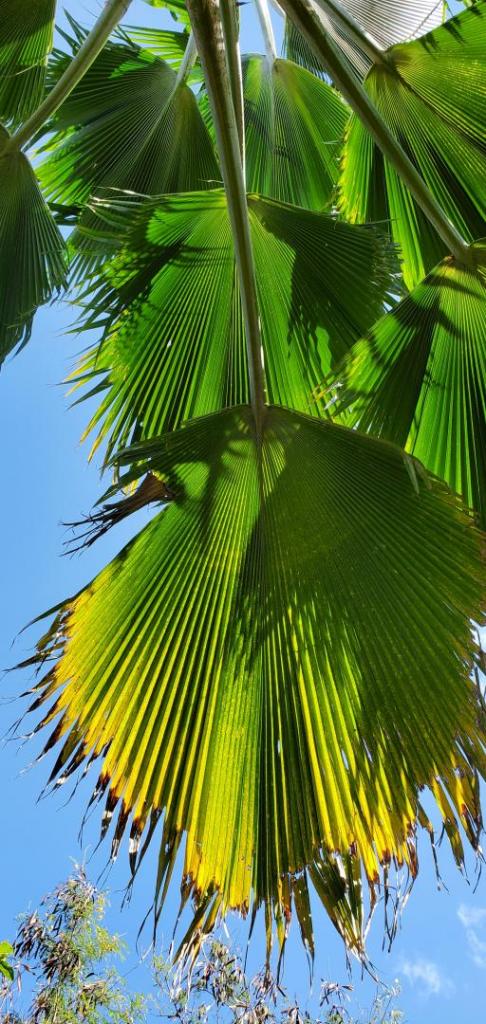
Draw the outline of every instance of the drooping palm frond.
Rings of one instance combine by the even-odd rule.
[[[371,61],[367,54],[359,45],[328,12],[323,11],[313,0],[309,0],[319,15],[320,21],[332,38],[339,46],[359,78],[364,78],[371,65]],[[320,78],[327,77],[327,67],[314,52],[312,48],[299,29],[290,19],[286,17],[283,45],[285,55]]]
[[[94,191],[104,187],[114,187],[149,194],[207,188],[220,175],[213,147],[192,91],[184,82],[179,82],[175,71],[170,65],[127,41],[123,43],[109,43],[54,117],[52,125],[53,134],[45,148],[49,154],[39,168],[40,179],[49,199],[66,204],[84,204]]]
[[[103,832],[116,812],[114,851],[129,826],[133,865],[160,818],[159,895],[172,869],[182,836],[186,835],[183,898],[195,897],[196,917],[264,903],[288,919],[295,877],[308,865],[317,890],[331,891],[320,876],[328,856],[338,854],[374,887],[391,860],[417,871],[415,825],[428,823],[418,795],[424,785],[432,790],[458,861],[462,861],[461,825],[475,847],[480,819],[476,770],[485,773],[484,737],[470,674],[473,651],[469,619],[480,620],[480,538],[450,492],[436,480],[424,483],[419,465],[392,445],[278,407],[267,408],[262,437],[255,436],[252,410],[242,407],[208,417],[120,455],[119,462],[137,466],[121,480],[124,484],[145,469],[160,476],[172,497],[160,513],[85,590],[63,605],[39,647],[38,664],[52,664],[36,688],[35,708],[48,704],[41,726],[55,725],[45,749],[63,741],[51,778],[60,782],[84,761],[102,758],[95,798],[106,796]]]
[[[419,37],[440,25],[443,21],[444,7],[443,0],[373,0],[340,0],[340,6],[351,14],[362,28],[370,34],[380,47],[385,49],[394,44]]]
[[[184,55],[189,37],[188,33],[175,30],[171,30],[141,26],[124,26],[124,34],[143,50],[151,52],[155,56],[169,63],[177,70]]]
[[[347,422],[406,447],[434,473],[443,479],[477,511],[482,525],[486,527],[486,248],[479,243],[473,250],[476,255],[477,267],[466,267],[447,257],[417,288],[389,313],[354,347],[337,376],[341,406],[348,409],[344,415]]]
[[[153,54],[127,42],[110,44],[58,114],[55,123],[58,129],[47,148],[52,153],[39,171],[49,197],[65,204],[84,202],[91,193],[106,185],[152,194],[206,187],[220,176],[207,128],[198,111],[195,97],[186,85],[179,86],[174,95],[176,77],[165,62],[154,58]],[[282,200],[317,209],[327,206],[336,185],[348,111],[336,91],[285,59],[270,63],[262,56],[245,57],[243,64],[248,188]],[[173,33],[176,40],[187,41],[187,33]]]
[[[484,128],[486,121],[486,3],[479,2],[421,39],[387,50],[386,61],[373,67],[367,76],[365,87],[393,134],[400,142],[451,221],[469,241],[486,234],[486,146]],[[344,152],[342,180],[342,209],[351,220],[389,221],[392,234],[401,247],[405,280],[411,288],[447,253],[444,245],[430,226],[396,172],[385,159],[357,117],[353,115]]]
[[[147,51],[169,63],[176,69],[179,67],[187,47],[189,32],[184,28],[165,29],[146,26],[129,25],[123,24],[118,25],[111,40],[115,43],[122,43],[129,46],[133,45],[139,50]],[[89,31],[66,10],[65,17],[69,27],[58,28],[58,32],[74,55],[87,35]],[[48,68],[48,83],[55,84],[63,70],[67,67],[71,58],[65,50],[55,49]]]
[[[312,209],[322,209],[329,206],[337,182],[340,158],[349,111],[336,91],[303,68],[288,60],[278,59],[272,61],[262,56],[250,56],[243,59],[243,88],[244,92],[247,180],[248,190]]]
[[[249,400],[245,341],[229,222],[223,191],[158,197],[151,201],[126,199],[98,201],[95,205],[97,224],[103,224],[105,234],[93,240],[95,245],[116,242],[120,250],[93,280],[81,302],[86,304],[86,328],[104,327],[103,339],[83,359],[74,376],[88,386],[88,394],[107,391],[86,432],[101,424],[96,447],[107,434],[109,453],[118,445],[126,445],[134,434],[150,438],[192,417]],[[87,239],[87,259],[92,242]]]
[[[248,202],[253,245],[269,401],[319,415],[319,408],[313,403],[312,384],[319,364],[329,369],[335,366],[341,350],[351,347],[359,323],[372,319],[394,288],[395,252],[388,246],[384,236],[365,226],[359,235],[352,229],[358,227],[331,217],[250,195]]]
[[[105,326],[104,339],[83,360],[78,373],[88,385],[106,391],[88,429],[101,424],[97,442],[108,435],[108,451],[136,437],[150,438],[190,418],[248,400],[246,349],[230,224],[224,192],[216,191],[138,202],[132,198],[96,203],[98,222],[104,217],[107,240],[121,239],[120,251],[94,279],[82,301],[87,305],[86,327]],[[391,286],[392,256],[385,241],[371,229],[346,224],[333,218],[250,195],[248,205],[254,250],[269,399],[320,415],[323,406],[311,398],[314,387],[380,313],[386,292]]]
[[[327,74],[325,66],[314,53],[307,41],[290,19],[286,17],[285,22],[282,50],[284,56],[298,65],[303,67],[320,78],[327,78]]]
[[[15,150],[2,153],[3,146],[8,145],[9,134],[0,126],[0,366],[8,352],[17,346],[25,344],[30,335],[33,317],[38,306],[47,301],[62,284],[65,276],[64,243],[40,191],[35,174],[26,156]]]
[[[315,863],[294,876],[284,876],[279,881],[277,899],[263,903],[268,967],[276,935],[280,950],[277,968],[278,978],[287,939],[289,934],[293,910],[298,922],[302,941],[312,964],[315,956],[315,941],[310,892],[315,891],[330,920],[348,948],[366,966],[365,937],[363,887],[360,862],[356,859],[322,852]],[[176,963],[181,957],[186,962],[195,960],[205,938],[224,917],[227,910],[221,891],[211,889],[206,895],[197,899],[193,916],[174,956]],[[173,870],[175,857],[180,847],[182,836],[177,835],[169,851],[161,850],[159,855],[158,880],[154,910],[154,931],[162,913]],[[260,904],[255,901],[252,908],[251,922],[248,930],[251,937]],[[191,892],[191,881],[183,885],[183,907],[187,902]],[[134,876],[140,865],[140,860],[135,853],[132,859]],[[372,888],[368,922],[375,906],[375,896]],[[151,819],[147,833],[154,829],[158,817],[155,813]],[[144,840],[144,852],[148,847]],[[131,844],[137,846],[136,838]]]
[[[371,39],[375,47],[385,50],[392,45],[420,36],[441,24],[443,17],[443,0],[378,0],[372,3],[367,0],[343,0],[327,5],[326,0],[311,0],[311,4],[318,13],[324,26],[346,55],[358,74],[363,77],[369,70],[372,62],[366,43],[367,38]],[[284,37],[284,50],[287,56],[320,76],[326,68],[315,55],[305,39],[294,24],[286,17]],[[348,30],[346,24],[339,16],[340,9],[345,15],[350,14],[357,24],[358,36]],[[359,31],[364,34],[360,46]]]
[[[41,100],[44,88],[47,56],[52,49],[56,0],[37,0],[27,3],[23,0],[0,0],[0,121],[17,124],[32,112]]]

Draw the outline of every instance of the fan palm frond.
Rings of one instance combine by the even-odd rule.
[[[26,156],[16,150],[8,150],[9,136],[5,129],[0,128],[0,364],[8,353],[17,346],[25,344],[29,338],[34,314],[38,306],[46,302],[64,282],[66,269],[64,254],[64,243],[41,193],[35,174]]]
[[[372,58],[366,43],[370,39],[374,48],[385,50],[394,44],[412,39],[440,25],[443,19],[443,0],[376,0],[372,3],[367,0],[337,0],[327,4],[325,0],[311,0],[311,4],[318,13],[324,26],[343,51],[358,74],[362,77],[368,72],[372,63]],[[286,18],[284,41],[284,48],[286,55],[318,75],[325,73],[325,67],[314,54],[307,41],[290,19]],[[349,14],[359,30],[357,35],[346,26],[346,18]]]
[[[386,59],[371,68],[364,86],[393,134],[417,168],[449,219],[468,240],[480,238],[486,233],[486,148],[484,128],[486,121],[486,3],[479,2],[420,39],[394,47],[386,52]],[[342,185],[342,209],[351,220],[389,222],[393,238],[401,247],[405,280],[411,288],[447,253],[445,247],[427,221],[393,167],[384,158],[359,119],[352,116],[343,159]]]
[[[102,758],[95,796],[107,796],[103,831],[119,807],[116,849],[129,822],[133,850],[161,813],[162,878],[171,867],[183,832],[186,836],[183,894],[205,908],[209,899],[219,899],[219,909],[249,910],[253,901],[281,905],[297,873],[335,851],[361,864],[371,890],[392,858],[415,871],[414,832],[422,786],[430,787],[447,822],[454,849],[460,860],[459,821],[476,845],[479,816],[475,769],[484,770],[484,736],[478,726],[475,691],[470,678],[472,647],[470,618],[480,618],[479,536],[440,482],[425,481],[413,462],[413,485],[401,451],[390,444],[274,407],[267,410],[263,440],[255,436],[251,410],[241,408],[212,416],[127,452],[119,461],[137,466],[122,482],[145,469],[160,475],[173,498],[132,543],[79,595],[62,606],[39,650],[40,663],[51,653],[55,662],[37,688],[36,705],[49,701],[42,725],[57,722],[47,747],[62,739],[53,779],[86,759]]]
[[[89,70],[57,112],[51,125],[52,135],[45,148],[49,154],[39,166],[40,179],[49,199],[68,204],[84,204],[95,190],[105,187],[113,187],[151,194],[207,187],[220,175],[212,144],[201,116],[192,90],[179,79],[170,65],[127,41],[108,43]]]
[[[244,92],[247,181],[248,189],[270,197],[312,209],[322,209],[329,206],[335,189],[339,171],[339,161],[349,112],[337,92],[328,85],[291,61],[281,59],[269,60],[265,57],[250,56],[243,59],[243,88]]]
[[[56,0],[37,0],[27,3],[22,0],[0,0],[0,120],[15,125],[27,117],[38,105],[43,95],[45,81],[47,57],[52,49]]]
[[[484,244],[474,246],[477,262],[476,267],[467,267],[448,257],[397,306],[382,319],[352,350],[337,376],[341,408],[347,407],[345,421],[404,446],[463,497],[466,504],[476,509],[482,525],[486,527],[486,252]]]
[[[114,851],[129,826],[134,868],[140,845],[160,821],[159,895],[185,833],[184,899],[194,896],[198,917],[265,904],[288,919],[296,877],[308,866],[317,885],[327,858],[337,854],[363,872],[372,891],[390,860],[417,870],[415,843],[417,820],[428,823],[418,794],[429,787],[443,816],[456,857],[462,859],[460,823],[474,846],[478,842],[479,814],[476,769],[484,773],[484,734],[478,722],[475,689],[469,677],[473,654],[470,619],[480,619],[480,539],[454,498],[438,481],[424,482],[420,466],[392,445],[276,407],[267,408],[262,438],[255,435],[252,410],[242,407],[202,419],[118,456],[119,463],[137,466],[122,477],[123,484],[146,470],[158,475],[171,495],[165,508],[86,589],[63,605],[39,647],[38,661],[55,660],[37,688],[35,707],[48,703],[41,727],[56,723],[46,749],[63,742],[51,779],[61,780],[83,761],[102,760],[94,798],[106,797],[103,833],[117,810]]]
[[[108,244],[119,238],[121,250],[93,280],[81,301],[87,305],[85,327],[104,326],[104,340],[84,358],[76,376],[105,395],[88,428],[101,425],[96,444],[108,435],[108,451],[138,436],[153,437],[187,419],[248,400],[246,347],[230,224],[224,192],[214,191],[140,202],[132,198],[97,202],[97,220],[104,219]],[[387,289],[391,288],[394,255],[374,229],[346,224],[330,217],[252,195],[247,197],[254,251],[269,399],[321,415],[323,406],[312,398],[313,389],[380,313]]]

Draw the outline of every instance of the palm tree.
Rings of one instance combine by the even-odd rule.
[[[69,285],[81,307],[79,330],[97,328],[101,339],[72,372],[73,389],[100,400],[87,428],[116,476],[81,534],[88,544],[120,519],[152,501],[161,505],[147,527],[82,591],[60,605],[31,662],[43,669],[31,709],[46,708],[40,727],[53,726],[45,750],[61,744],[50,780],[58,786],[80,767],[102,760],[92,800],[106,800],[101,833],[112,827],[113,857],[127,828],[134,875],[158,826],[160,848],[154,913],[159,917],[180,846],[185,841],[182,900],[194,900],[194,920],[182,944],[186,952],[231,908],[254,915],[263,904],[269,948],[274,928],[283,946],[293,910],[312,955],[311,887],[353,952],[364,957],[365,911],[387,887],[390,864],[404,865],[416,876],[418,829],[435,836],[420,793],[431,790],[458,865],[463,861],[463,836],[477,849],[481,827],[478,778],[486,772],[484,714],[478,683],[482,529],[486,521],[486,333],[484,215],[486,200],[486,2],[474,2],[448,20],[436,0],[279,0],[276,14],[285,17],[284,56],[279,58],[268,3],[256,0],[265,53],[240,57],[238,5],[232,0],[153,0],[176,18],[170,30],[117,28],[130,0],[108,0],[90,34],[71,17],[62,49],[52,49],[54,0],[0,3],[1,112],[0,199],[2,353],[27,342],[36,307]],[[24,151],[35,143],[42,156],[34,171]]]

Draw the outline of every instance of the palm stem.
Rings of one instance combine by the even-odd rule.
[[[131,0],[107,0],[104,10],[66,70],[59,80],[37,109],[7,142],[3,151],[19,150],[28,145],[36,134],[57,110],[82,78],[103,48],[111,33],[129,8]]]
[[[233,237],[246,333],[251,404],[254,414],[257,436],[261,437],[262,427],[265,414],[265,397],[260,326],[253,255],[236,118],[225,52],[224,37],[219,0],[187,0],[187,6],[202,66],[213,115]]]
[[[220,11],[225,47],[226,59],[236,119],[245,188],[246,188],[245,147],[244,99],[239,40],[239,17],[236,2],[226,2],[220,7]]]
[[[346,10],[342,6],[339,0],[316,0],[317,5],[324,11],[331,12],[335,19],[342,27],[353,41],[357,43],[360,49],[375,63],[386,60],[386,56],[373,37],[359,25],[355,18]]]
[[[175,86],[176,88],[185,83],[197,58],[197,49],[194,35],[191,31],[182,60],[178,70]]]
[[[255,0],[258,15],[265,46],[266,53],[268,58],[271,62],[275,61],[277,54],[275,38],[269,11],[267,0]]]
[[[336,85],[376,142],[383,154],[389,161],[413,196],[418,205],[452,254],[463,263],[471,264],[472,253],[465,240],[451,223],[402,147],[390,131],[386,123],[327,31],[308,0],[279,0],[285,12],[300,30],[315,53],[326,66]]]

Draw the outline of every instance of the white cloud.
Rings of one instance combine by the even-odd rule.
[[[486,907],[469,906],[465,904],[461,904],[458,909],[457,914],[460,921],[464,926],[466,928],[476,927],[486,922]]]
[[[441,971],[439,967],[435,962],[422,957],[418,957],[412,960],[408,959],[403,960],[400,967],[401,971],[410,982],[415,985],[419,985],[419,991],[425,996],[438,995],[450,996],[454,990],[454,985]]]
[[[468,930],[466,934],[471,953],[472,959],[476,966],[482,969],[486,969],[486,942],[479,939],[478,936],[474,930]]]
[[[486,926],[486,908],[482,907],[474,907],[461,904],[457,912],[459,920],[464,926],[471,957],[475,965],[481,969],[486,970],[486,941],[479,936],[476,929]]]

